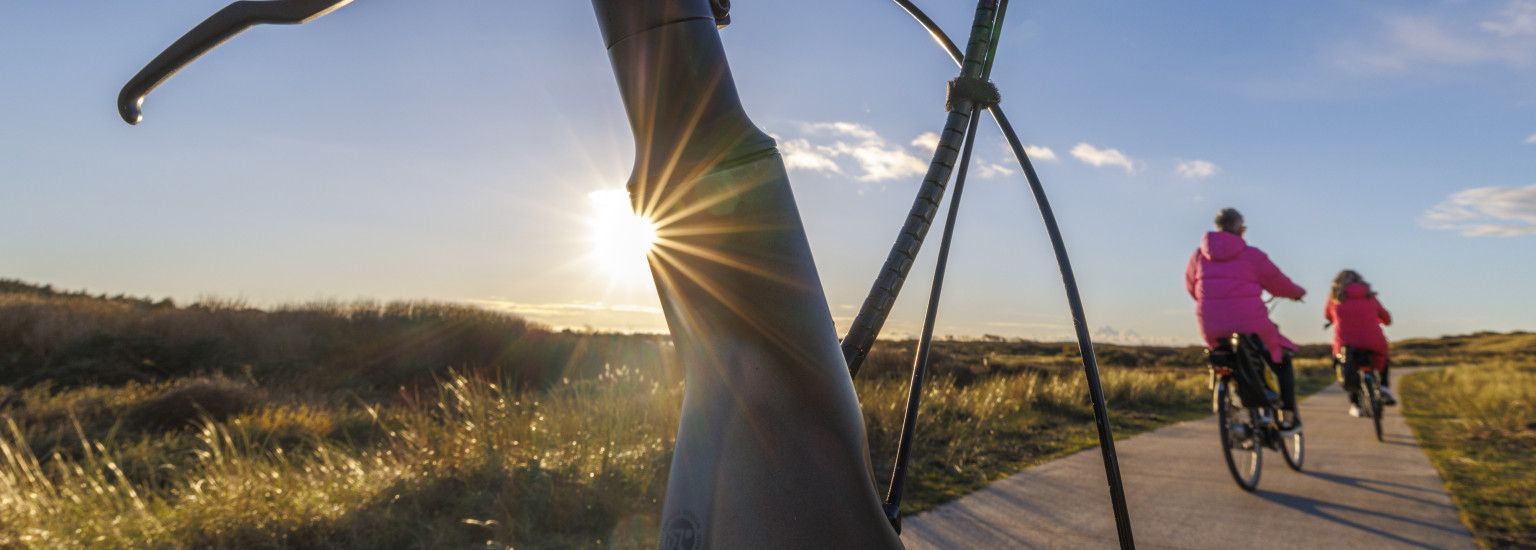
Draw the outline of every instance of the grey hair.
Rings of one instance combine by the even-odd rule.
[[[1215,226],[1222,231],[1235,234],[1243,227],[1244,218],[1240,212],[1234,208],[1227,207],[1220,210],[1217,214],[1214,220]]]

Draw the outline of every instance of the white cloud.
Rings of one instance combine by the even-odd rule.
[[[1529,144],[1536,144],[1536,132],[1527,137],[1524,141],[1524,143]]]
[[[932,151],[936,150],[939,142],[939,137],[937,133],[933,132],[926,132],[913,139],[910,143],[911,146],[916,147],[923,150]]]
[[[1131,329],[1117,329],[1113,326],[1105,325],[1093,331],[1092,337],[1095,344],[1108,343],[1127,345],[1186,345],[1191,343],[1181,339],[1169,337],[1151,337],[1143,336]]]
[[[578,303],[524,303],[498,299],[467,300],[467,302],[483,308],[511,313],[556,330],[567,329],[588,329],[599,326],[606,331],[617,331],[647,333],[665,333],[668,329],[660,307],[653,305],[631,304],[611,304],[602,302]]]
[[[1032,161],[1040,161],[1053,162],[1058,161],[1058,156],[1050,147],[1031,145],[1024,145],[1025,152]]]
[[[540,317],[574,315],[580,315],[595,312],[603,312],[660,316],[663,312],[658,306],[627,304],[609,304],[602,302],[550,303],[537,304],[516,302],[503,300],[467,300],[468,302],[487,308],[532,317]]]
[[[1464,236],[1473,237],[1497,236],[1505,237],[1536,234],[1536,185],[1520,187],[1482,187],[1463,190],[1453,194],[1445,200],[1431,208],[1419,219],[1422,226],[1432,229],[1454,231]]]
[[[1403,73],[1427,66],[1461,66],[1491,63],[1520,67],[1536,61],[1536,0],[1512,0],[1494,18],[1477,23],[1463,12],[1441,13],[1395,13],[1383,16],[1382,27],[1373,37],[1340,47],[1334,54],[1337,62],[1347,70],[1383,73]]]
[[[781,153],[785,160],[786,168],[792,170],[852,175],[858,181],[873,182],[890,180],[923,175],[927,169],[927,163],[898,145],[891,143],[871,128],[860,124],[848,122],[816,122],[802,125],[800,129],[804,137],[779,140]]]
[[[787,169],[834,173],[842,173],[841,169],[833,158],[817,150],[807,139],[801,139],[779,140],[779,150]]]
[[[1481,22],[1481,28],[1502,36],[1519,36],[1536,35],[1536,0],[1513,0],[1507,4],[1498,19]]]
[[[1188,179],[1204,179],[1212,176],[1218,172],[1219,168],[1214,164],[1208,161],[1198,160],[1183,161],[1179,162],[1176,168],[1177,173],[1181,176]]]
[[[1117,149],[1109,148],[1101,149],[1087,143],[1077,143],[1070,152],[1072,156],[1085,163],[1097,167],[1111,166],[1123,168],[1128,175],[1136,172],[1136,164],[1132,159]]]
[[[864,140],[883,140],[873,129],[860,124],[847,122],[819,122],[804,124],[803,129],[809,133],[828,133],[847,136]]]
[[[849,122],[813,122],[799,125],[797,135],[787,138],[770,133],[777,142],[787,170],[844,175],[863,182],[878,182],[908,178],[916,179],[926,174],[929,164],[926,159],[938,148],[939,134],[932,132],[923,132],[908,142],[909,148],[894,143],[868,126]],[[979,155],[974,155],[970,175],[975,178],[986,179],[1017,174],[1012,162],[991,162]],[[1030,146],[1025,149],[1034,159],[1052,161],[1057,158],[1054,152],[1044,147]],[[1010,155],[1012,150],[1003,149]]]
[[[985,161],[978,157],[975,157],[973,169],[976,170],[975,175],[980,178],[984,179],[988,179],[996,177],[1013,175],[1015,173],[1014,169],[1007,165],[989,162]]]
[[[819,149],[835,156],[848,157],[857,163],[862,173],[858,175],[856,179],[869,182],[883,181],[922,175],[926,172],[927,164],[915,156],[902,149],[890,145],[882,140],[872,140],[853,144],[839,142]]]

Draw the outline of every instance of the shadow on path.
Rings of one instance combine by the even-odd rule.
[[[1401,536],[1386,529],[1373,527],[1344,517],[1339,513],[1348,513],[1366,515],[1392,521],[1405,523],[1458,535],[1460,531],[1436,525],[1422,523],[1412,518],[1400,516],[1385,512],[1370,510],[1358,507],[1324,501],[1294,494],[1274,492],[1259,492],[1258,497],[1337,524],[1386,538],[1407,546],[1430,549],[1437,547]]]
[[[1387,490],[1376,486],[1385,486],[1401,490],[1414,491],[1430,494],[1435,494],[1434,492],[1423,488],[1394,482],[1366,479],[1317,471],[1304,471],[1304,475],[1395,498],[1409,500],[1430,506],[1447,509],[1454,510],[1454,506],[1446,503],[1429,500],[1421,497]]]

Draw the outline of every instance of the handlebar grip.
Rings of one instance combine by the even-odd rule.
[[[127,124],[136,124],[142,120],[142,103],[150,92],[193,61],[246,29],[259,24],[301,24],[323,16],[351,2],[353,0],[242,0],[230,4],[206,19],[181,37],[159,54],[125,84],[118,96],[117,107],[120,115]]]

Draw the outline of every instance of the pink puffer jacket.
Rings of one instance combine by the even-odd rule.
[[[1189,260],[1185,277],[1187,290],[1196,302],[1196,313],[1202,336],[1211,347],[1218,346],[1235,332],[1259,335],[1276,364],[1283,359],[1283,349],[1296,350],[1296,345],[1282,335],[1278,327],[1268,317],[1268,311],[1261,297],[1261,289],[1281,298],[1301,299],[1306,290],[1292,282],[1261,250],[1247,245],[1239,235],[1223,232],[1209,232],[1204,237],[1200,247]]]
[[[1344,288],[1345,299],[1341,302],[1330,296],[1325,309],[1325,319],[1333,324],[1333,352],[1337,355],[1342,345],[1374,351],[1373,364],[1378,370],[1386,363],[1388,356],[1388,343],[1381,326],[1391,324],[1391,315],[1372,294],[1366,284],[1356,282]]]

